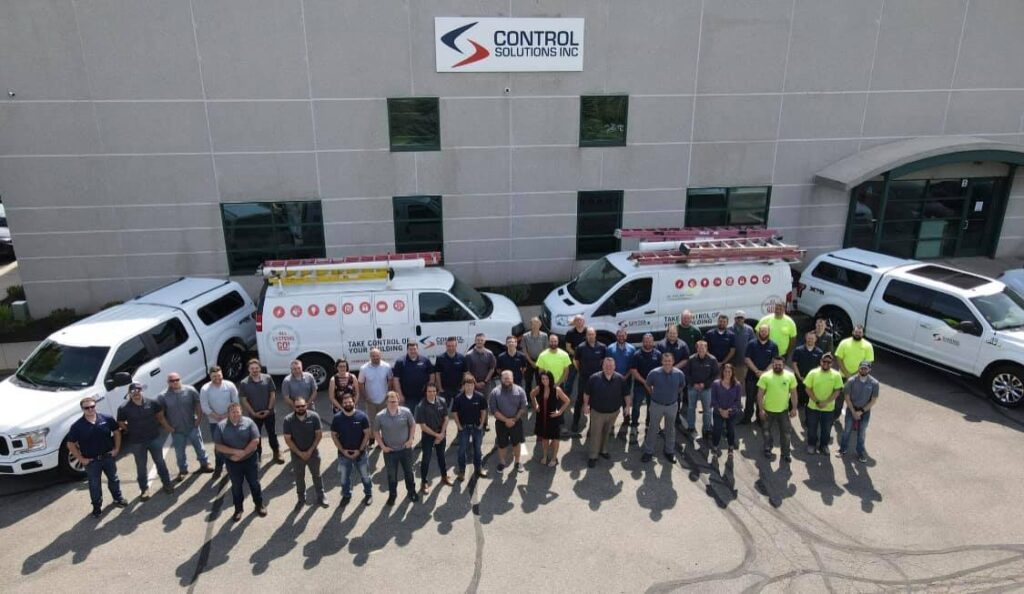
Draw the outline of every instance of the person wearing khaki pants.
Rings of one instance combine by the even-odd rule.
[[[632,408],[632,396],[629,392],[625,378],[615,371],[615,360],[611,357],[605,357],[602,362],[602,370],[590,376],[584,384],[583,396],[584,402],[583,413],[590,416],[587,444],[588,450],[588,467],[592,468],[596,466],[598,456],[609,459],[608,447],[609,437],[613,431],[615,421],[623,407]]]

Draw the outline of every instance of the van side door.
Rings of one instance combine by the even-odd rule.
[[[644,333],[654,331],[662,325],[658,316],[656,304],[652,297],[654,280],[652,275],[645,275],[630,279],[614,290],[594,312],[594,326],[614,333],[621,328],[627,330],[629,342],[640,342]]]
[[[147,395],[154,395],[164,389],[165,379],[169,372],[179,372],[184,382],[194,384],[206,377],[206,363],[199,337],[196,333],[190,332],[185,322],[179,315],[156,325],[143,335],[150,343],[151,349],[156,353],[158,366],[150,381],[152,394],[147,391]],[[151,385],[159,378],[159,387]],[[208,344],[207,348],[215,348]]]
[[[414,332],[420,344],[420,352],[426,356],[435,357],[445,352],[445,342],[447,337],[454,336],[458,338],[460,352],[466,349],[471,336],[470,325],[476,318],[447,292],[439,291],[418,291],[417,296],[417,308]]]
[[[355,370],[364,363],[369,362],[369,351],[376,339],[375,332],[372,295],[368,293],[344,293],[340,298],[338,313],[340,317],[340,341],[342,352],[339,354],[348,360],[351,370]]]
[[[132,380],[144,384],[144,393],[148,396],[154,395],[163,390],[164,386],[156,384],[153,379],[161,373],[157,357],[150,347],[150,343],[143,334],[130,338],[116,348],[104,376],[105,384],[110,385],[107,379],[112,381],[116,373],[125,372],[132,376]],[[117,409],[127,396],[128,386],[121,386],[108,390],[105,400],[108,415],[115,416]]]

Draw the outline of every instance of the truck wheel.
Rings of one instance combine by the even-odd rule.
[[[68,441],[66,436],[60,445],[59,452],[58,468],[60,474],[66,477],[74,479],[80,479],[86,476],[84,467],[78,459],[70,451],[67,445]]]
[[[833,307],[826,307],[819,311],[818,315],[823,316],[827,319],[831,327],[836,345],[843,339],[852,335],[853,326],[850,317],[843,310]]]
[[[334,361],[322,354],[307,354],[299,357],[303,365],[303,370],[310,373],[317,382],[318,391],[326,390],[328,386],[328,381],[333,374],[334,366]]]
[[[245,349],[240,345],[233,342],[229,342],[224,345],[218,354],[217,363],[222,369],[224,377],[230,381],[235,382],[239,381],[244,377],[246,372],[245,359]]]
[[[616,342],[616,338],[613,334],[606,332],[598,332],[596,337],[599,342],[601,342],[607,346],[614,344]]]
[[[497,357],[502,353],[507,351],[506,345],[495,342],[489,341],[485,343],[485,347],[489,350]]]
[[[1010,363],[995,366],[985,374],[983,380],[985,390],[996,403],[1003,407],[1014,408],[1024,405],[1024,367]]]

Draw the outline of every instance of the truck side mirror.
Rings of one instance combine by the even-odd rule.
[[[113,378],[111,381],[111,385],[110,389],[127,385],[132,382],[132,378],[130,374],[126,372],[119,372],[114,374]]]
[[[958,330],[965,333],[977,336],[980,336],[981,332],[976,323],[972,321],[961,321],[958,325]]]

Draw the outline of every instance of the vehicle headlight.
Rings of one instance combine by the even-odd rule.
[[[570,314],[562,314],[554,316],[553,325],[560,327],[565,327],[570,325],[571,321],[579,313],[572,313]]]
[[[30,452],[42,449],[46,447],[46,437],[50,431],[48,427],[25,432],[11,436],[12,453],[17,454]]]

